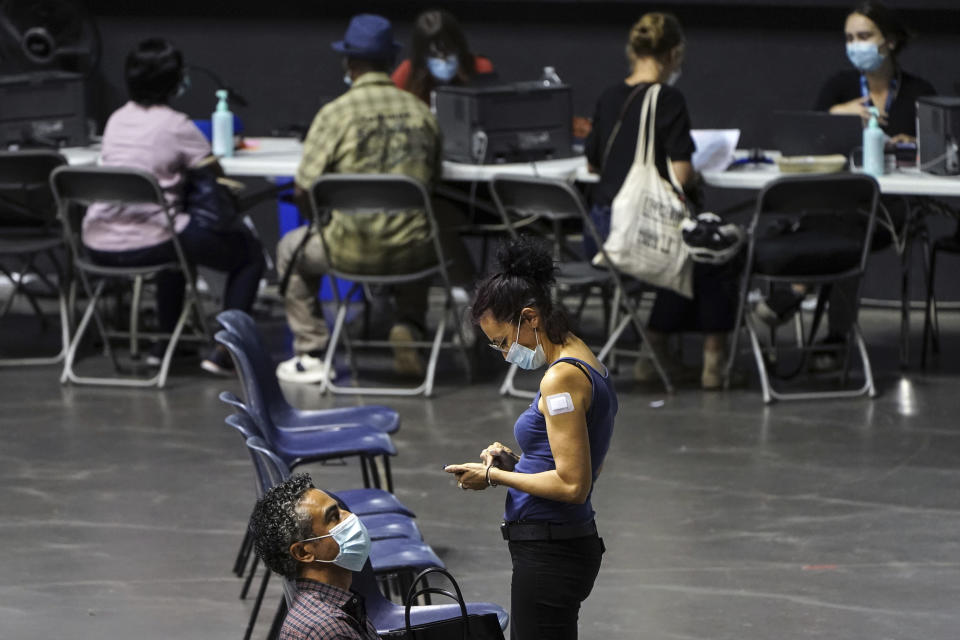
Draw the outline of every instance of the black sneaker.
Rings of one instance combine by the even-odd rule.
[[[234,371],[234,364],[226,348],[221,345],[216,345],[203,360],[200,365],[203,370],[215,375],[223,377],[229,377],[233,375]]]

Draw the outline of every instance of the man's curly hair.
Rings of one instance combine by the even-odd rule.
[[[315,488],[309,474],[301,473],[292,476],[284,482],[270,489],[257,503],[251,516],[250,531],[254,537],[256,553],[271,570],[293,580],[296,576],[299,564],[288,551],[292,543],[310,536],[310,519],[302,516],[297,508],[305,492],[309,489]]]

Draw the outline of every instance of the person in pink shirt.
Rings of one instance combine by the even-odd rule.
[[[156,206],[95,203],[89,207],[82,229],[82,239],[93,260],[106,266],[135,266],[177,261],[171,235],[175,232],[188,262],[225,272],[227,276],[223,298],[224,309],[251,310],[264,267],[263,253],[259,243],[246,228],[226,232],[211,229],[192,217],[183,205],[185,170],[212,155],[210,143],[186,115],[171,108],[168,103],[187,87],[182,53],[165,39],[153,38],[141,42],[127,57],[125,66],[126,82],[130,100],[110,116],[103,133],[101,165],[139,168],[155,176],[175,214],[172,232],[163,210]],[[167,271],[157,277],[158,326],[161,331],[172,332],[183,305],[185,285],[181,272]],[[202,368],[215,374],[228,374],[233,367],[229,355],[222,346],[216,345],[202,362]],[[154,344],[146,361],[158,364],[165,345]]]

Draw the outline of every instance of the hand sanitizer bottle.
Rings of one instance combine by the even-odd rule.
[[[543,86],[560,86],[562,82],[554,67],[550,66],[544,67],[541,79]]]
[[[874,107],[870,107],[871,115],[867,126],[863,131],[863,172],[874,177],[881,177],[884,173],[884,155],[885,135],[878,122],[878,110]]]
[[[219,89],[216,93],[219,100],[215,111],[212,115],[212,149],[215,156],[222,157],[232,157],[234,148],[233,121],[233,115],[229,110],[227,101],[228,91]]]

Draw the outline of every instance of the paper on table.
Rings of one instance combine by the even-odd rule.
[[[729,129],[711,130],[691,130],[691,134],[696,146],[692,159],[693,168],[697,171],[724,171],[734,159],[734,153],[737,147],[740,135],[740,129]]]

